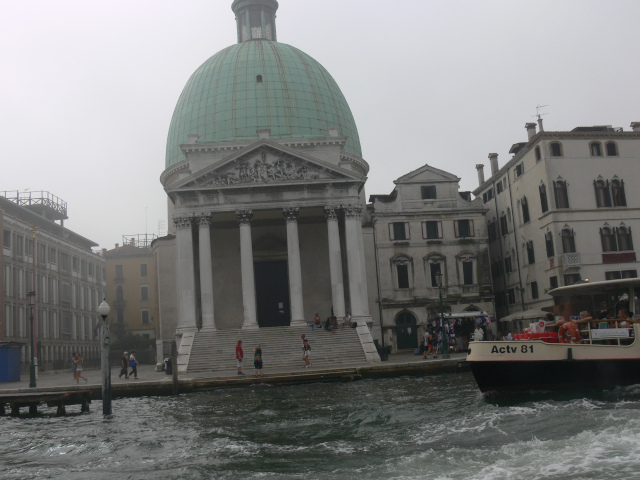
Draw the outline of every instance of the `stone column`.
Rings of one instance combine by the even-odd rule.
[[[297,222],[299,212],[299,208],[295,207],[283,208],[283,215],[286,221],[288,260],[288,268],[291,310],[291,326],[301,326],[305,325],[303,303],[301,263],[299,245],[298,229]]]
[[[176,231],[177,268],[178,310],[178,328],[196,328],[195,289],[195,278],[192,231],[192,216],[182,216],[174,217],[174,223]]]
[[[244,319],[242,328],[258,328],[256,311],[255,285],[252,246],[251,227],[250,222],[253,216],[252,210],[235,211],[240,228],[240,243],[242,287],[244,315]]]
[[[352,317],[365,316],[362,295],[362,284],[365,279],[362,276],[362,272],[360,248],[361,244],[358,229],[361,229],[361,223],[362,207],[358,205],[344,205],[345,219],[345,229],[349,286],[352,313]]]
[[[329,262],[332,296],[332,301],[334,313],[339,319],[345,315],[345,306],[342,261],[340,243],[338,220],[337,212],[335,207],[325,206],[324,211],[327,220],[328,238]]]
[[[201,306],[202,308],[202,327],[215,329],[214,312],[213,281],[211,243],[211,235],[210,231],[211,219],[211,215],[202,215],[198,218],[199,228],[199,251],[200,273]]]
[[[362,284],[361,298],[363,311],[363,315],[370,316],[368,298],[368,289],[366,269],[365,254],[361,218],[360,220],[357,229],[359,240],[360,263]]]

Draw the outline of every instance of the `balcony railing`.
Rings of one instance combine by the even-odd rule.
[[[562,261],[563,269],[566,270],[572,268],[578,268],[582,265],[580,253],[576,252],[571,253],[566,253],[562,255]]]

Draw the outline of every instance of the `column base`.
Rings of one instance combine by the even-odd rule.
[[[244,324],[242,325],[242,329],[258,329],[259,327],[260,326],[256,323],[254,324]]]
[[[290,325],[292,327],[305,327],[307,326],[307,322],[303,319],[300,319],[296,320],[291,320]]]

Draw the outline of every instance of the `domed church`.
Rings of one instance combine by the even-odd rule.
[[[205,353],[232,347],[243,337],[249,342],[262,340],[273,344],[273,358],[289,347],[277,344],[277,339],[293,338],[298,359],[300,334],[326,330],[309,327],[318,313],[323,323],[332,313],[340,322],[348,311],[356,328],[343,328],[334,339],[346,342],[345,351],[356,348],[367,362],[380,361],[372,339],[362,227],[366,206],[364,187],[369,166],[362,157],[357,128],[348,104],[334,79],[320,63],[295,47],[278,42],[276,24],[277,0],[235,0],[232,5],[237,25],[237,43],[211,56],[191,75],[178,100],[170,125],[166,149],[166,164],[160,180],[168,196],[170,234],[154,242],[159,268],[159,282],[161,339],[178,338],[180,371],[193,371],[198,362],[221,362]]]

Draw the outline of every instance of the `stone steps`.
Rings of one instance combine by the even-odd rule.
[[[264,369],[284,369],[301,368],[305,365],[302,358],[301,335],[305,334],[311,347],[310,358],[314,367],[327,368],[351,367],[366,364],[367,360],[359,337],[355,329],[349,328],[339,329],[335,333],[320,329],[311,330],[311,328],[305,327],[281,327],[208,331],[204,330],[195,333],[187,370],[189,373],[202,372],[234,372],[236,367],[235,350],[238,339],[242,339],[244,354],[244,368],[248,371],[253,369],[253,348],[258,344],[262,345]]]

